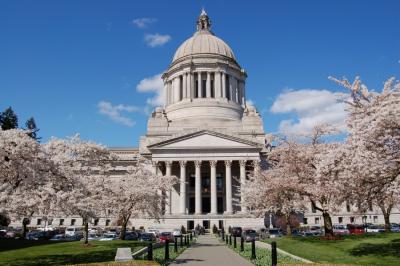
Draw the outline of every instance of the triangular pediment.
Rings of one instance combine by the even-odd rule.
[[[260,144],[244,139],[237,137],[232,136],[217,132],[207,130],[203,130],[197,132],[173,138],[149,145],[148,147],[151,151],[151,149],[217,149],[221,148],[232,149],[239,149],[260,148]]]

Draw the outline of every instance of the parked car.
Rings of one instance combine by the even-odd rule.
[[[174,229],[172,233],[174,237],[180,237],[182,234],[181,230],[179,229]]]
[[[395,223],[392,223],[391,226],[391,232],[396,232],[396,233],[400,232],[400,225]]]
[[[67,229],[66,227],[65,234],[65,235],[69,236],[73,236],[79,234],[83,234],[83,230],[81,228],[75,227],[68,227]]]
[[[35,230],[30,232],[26,235],[26,239],[29,240],[47,240],[51,238],[52,236],[52,235],[45,231],[39,231]]]
[[[231,232],[232,236],[236,237],[240,237],[242,235],[242,231],[243,231],[241,227],[232,227]]]
[[[282,230],[278,228],[271,228],[269,229],[268,230],[268,234],[269,238],[271,238],[282,237],[283,235]]]
[[[312,226],[311,226],[309,230],[309,232],[313,234],[314,236],[318,236],[323,235],[323,231],[321,227],[322,226],[316,225]]]
[[[159,230],[155,228],[148,228],[147,233],[151,233],[157,238],[159,235]]]
[[[51,238],[48,240],[53,241],[65,241],[66,239],[65,235],[63,234],[57,234],[55,235]]]
[[[369,226],[364,230],[368,233],[380,233],[385,232],[385,229],[383,227],[376,225],[371,225]]]
[[[333,225],[333,233],[337,235],[348,235],[349,233],[349,231],[345,225],[339,224],[337,225]]]
[[[300,234],[304,237],[310,237],[315,236],[314,233],[313,233],[309,231],[304,231]]]
[[[117,234],[115,233],[105,233],[101,238],[100,236],[99,241],[109,241],[116,240],[117,238]]]
[[[255,230],[251,229],[246,229],[248,230],[244,230],[244,232],[242,234],[243,237],[246,242],[250,242],[254,240],[259,240],[259,239]]]
[[[350,234],[364,234],[365,232],[364,226],[362,225],[349,224],[347,225],[347,229],[348,229]]]
[[[156,239],[155,235],[152,233],[141,233],[139,236],[139,241],[155,241]]]
[[[139,236],[140,235],[136,232],[126,232],[125,236],[125,240],[138,240]]]
[[[164,242],[168,240],[170,242],[174,242],[174,237],[172,233],[170,232],[162,232],[161,234],[160,232],[159,238],[160,242]]]

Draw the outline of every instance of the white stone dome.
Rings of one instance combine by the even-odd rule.
[[[201,30],[196,32],[193,36],[184,42],[177,50],[173,58],[173,62],[181,58],[188,56],[203,54],[203,55],[210,54],[219,55],[227,57],[232,59],[236,61],[236,59],[232,50],[224,41],[217,37],[211,32],[208,30]]]

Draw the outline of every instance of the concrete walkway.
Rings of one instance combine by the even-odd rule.
[[[180,265],[197,266],[201,265],[214,266],[252,266],[254,265],[221,243],[213,236],[209,235],[204,236],[199,236],[196,243],[182,253],[171,265]]]

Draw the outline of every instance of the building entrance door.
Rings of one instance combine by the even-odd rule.
[[[203,227],[206,229],[210,229],[210,221],[208,220],[203,220]]]

